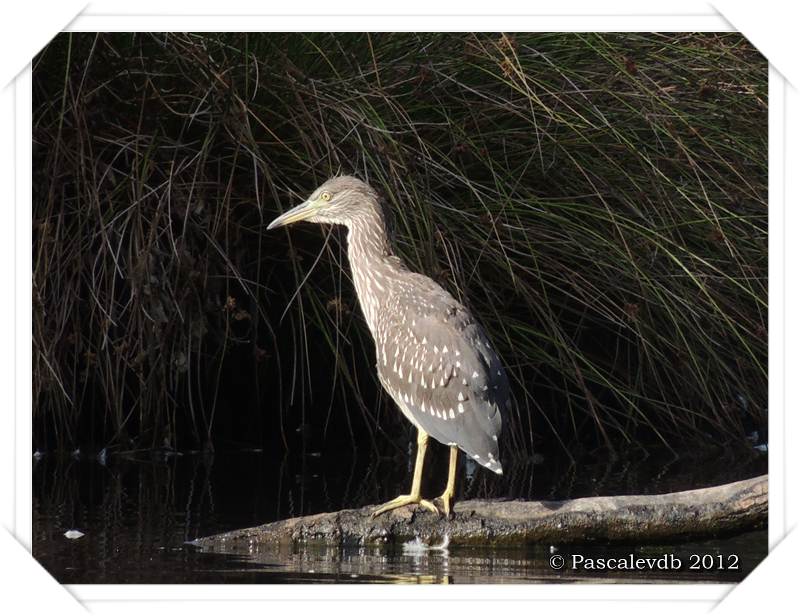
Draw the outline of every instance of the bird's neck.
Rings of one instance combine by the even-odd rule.
[[[374,326],[381,302],[387,295],[389,287],[389,278],[396,266],[385,223],[376,205],[375,209],[348,223],[348,255],[357,295],[369,327],[375,333]]]

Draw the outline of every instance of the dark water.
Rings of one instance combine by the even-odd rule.
[[[220,452],[214,455],[165,452],[140,452],[105,457],[49,453],[35,460],[33,483],[33,554],[61,583],[228,583],[357,582],[440,583],[566,581],[739,581],[767,554],[767,530],[691,543],[668,545],[538,545],[509,549],[450,546],[443,550],[412,546],[372,548],[297,548],[246,554],[205,553],[187,543],[198,537],[288,517],[382,502],[406,491],[410,470],[406,456],[365,454],[358,456],[313,452],[280,459],[256,450]],[[766,473],[766,455],[693,457],[643,456],[612,460],[599,453],[570,465],[559,455],[508,467],[502,479],[467,464],[460,467],[461,498],[496,497],[559,499],[595,495],[665,492],[718,484]],[[589,559],[672,558],[671,570],[640,571],[571,569],[575,555]],[[431,460],[430,474],[444,481],[443,455]],[[550,566],[551,557],[564,556],[566,567],[557,571]],[[77,529],[85,534],[77,539],[66,539],[64,532]],[[436,481],[424,489],[436,495],[442,488]]]

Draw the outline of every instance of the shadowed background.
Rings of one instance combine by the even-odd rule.
[[[34,448],[109,452],[259,447],[287,451],[311,441],[319,450],[375,449],[388,440],[403,454],[411,429],[379,388],[374,368],[374,351],[350,282],[342,231],[305,226],[265,234],[264,225],[335,173],[355,173],[379,190],[392,212],[396,248],[412,269],[432,276],[468,306],[485,326],[508,370],[516,407],[504,422],[503,458],[524,461],[547,448],[568,459],[584,449],[748,450],[767,437],[767,62],[738,33],[710,34],[111,34],[60,34],[33,64],[33,336]]]

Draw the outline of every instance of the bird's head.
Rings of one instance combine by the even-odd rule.
[[[349,225],[359,218],[372,215],[379,209],[377,195],[373,189],[361,180],[351,176],[338,176],[328,180],[316,189],[307,200],[286,212],[271,222],[267,228],[272,229],[301,221],[336,224]]]

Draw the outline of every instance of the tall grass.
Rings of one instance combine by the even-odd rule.
[[[369,338],[356,306],[340,231],[307,227],[266,235],[264,225],[335,172],[356,173],[377,188],[392,211],[395,243],[411,267],[434,277],[471,308],[486,326],[510,371],[516,406],[506,423],[506,451],[526,455],[543,443],[602,443],[612,448],[657,441],[678,448],[704,443],[745,443],[746,432],[766,425],[767,386],[767,63],[739,34],[314,34],[67,34],[57,37],[34,62],[34,410],[38,439],[73,445],[88,435],[98,442],[146,446],[214,443],[222,414],[240,413],[239,438],[246,439],[256,415],[278,408],[282,441],[289,422],[347,426],[348,432],[391,430],[402,421],[379,394]],[[231,389],[255,393],[244,404]]]

